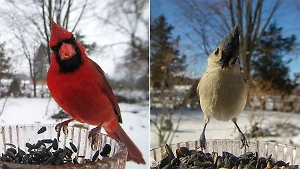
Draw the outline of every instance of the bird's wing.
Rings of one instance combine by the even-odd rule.
[[[104,72],[97,63],[96,64],[93,60],[89,59],[92,64],[102,76],[103,78],[103,83],[105,84],[101,85],[101,89],[107,97],[108,97],[112,104],[115,110],[116,115],[117,113],[119,123],[122,123],[121,111],[120,110],[118,103],[112,90],[105,76],[105,73]]]

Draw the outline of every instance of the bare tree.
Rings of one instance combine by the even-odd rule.
[[[106,12],[105,14],[101,13],[96,14],[99,22],[101,25],[105,25],[118,34],[124,36],[126,40],[122,42],[118,42],[108,45],[102,47],[105,48],[109,48],[116,45],[124,45],[127,49],[123,55],[123,59],[122,63],[118,64],[118,67],[123,69],[118,72],[125,72],[126,76],[133,87],[140,87],[132,85],[136,80],[136,83],[142,83],[145,85],[142,85],[144,89],[148,90],[148,78],[149,46],[148,41],[149,43],[149,18],[148,14],[149,2],[148,0],[124,0],[122,1],[109,1],[105,6]],[[146,80],[146,83],[141,82]]]
[[[242,63],[243,73],[246,80],[251,84],[250,72],[251,70],[251,59],[255,46],[273,17],[275,12],[280,8],[281,1],[277,0],[270,4],[270,2],[266,8],[266,1],[260,0],[256,1],[248,0],[230,0],[222,1],[216,0],[210,1],[188,0],[183,1],[179,0],[175,2],[177,3],[183,11],[182,12],[199,38],[198,43],[200,49],[204,50],[207,56],[212,52],[211,44],[214,47],[221,37],[223,37],[237,24],[241,25],[243,29],[240,38],[241,59]]]
[[[58,24],[70,30],[74,31],[78,24],[81,19],[82,21],[85,12],[94,6],[86,0],[79,1],[69,0],[43,0],[35,1],[33,0],[20,3],[15,1],[7,0],[5,4],[6,8],[0,8],[1,14],[4,19],[17,40],[13,42],[17,57],[26,58],[28,62],[30,75],[34,86],[34,97],[36,97],[36,74],[34,68],[34,58],[36,49],[42,44],[46,45],[49,41],[51,20],[55,20]],[[46,50],[49,63],[50,61],[50,49],[49,46]]]
[[[143,44],[145,41],[149,42],[149,20],[148,16],[149,0],[125,0],[123,1],[109,1],[105,6],[106,12],[105,14],[101,13],[96,14],[99,21],[101,25],[104,24],[112,29],[117,33],[119,33],[127,37],[127,42],[117,42],[123,44],[124,43],[129,45],[140,50],[143,50]],[[149,60],[147,55],[143,56],[145,60]]]

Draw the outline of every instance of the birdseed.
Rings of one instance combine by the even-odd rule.
[[[160,162],[159,160],[158,166],[150,168],[153,169],[204,169],[202,168],[211,169],[272,169],[278,169],[276,168],[285,169],[298,169],[298,165],[291,165],[287,162],[280,160],[275,160],[271,155],[268,157],[259,157],[257,152],[247,152],[241,155],[237,156],[229,152],[223,151],[223,153],[219,154],[215,152],[209,153],[201,152],[203,151],[190,150],[186,147],[181,147],[176,150],[176,158],[168,145],[165,146],[166,152]]]
[[[78,162],[79,157],[75,154],[78,150],[74,144],[70,142],[70,147],[60,148],[58,146],[58,141],[56,138],[52,139],[47,138],[47,139],[38,140],[37,142],[32,144],[27,142],[25,145],[28,153],[18,147],[18,148],[13,144],[9,143],[5,143],[6,151],[0,155],[0,162],[7,162],[25,164],[48,165],[76,164],[80,164],[90,162],[92,162],[88,159],[84,159],[84,157],[80,157],[82,160]],[[110,144],[106,144],[102,150],[101,155],[107,157],[111,150]],[[92,161],[96,162],[95,161],[99,160],[99,150],[97,150],[93,156]],[[37,133],[40,134],[46,131],[46,127],[42,127]]]

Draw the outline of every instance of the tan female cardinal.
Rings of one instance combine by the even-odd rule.
[[[58,138],[62,127],[65,134],[67,133],[67,127],[68,123],[74,120],[84,123],[97,126],[97,127],[91,130],[88,137],[92,140],[92,144],[96,141],[96,137],[103,126],[108,135],[124,143],[128,150],[128,156],[127,161],[131,160],[137,163],[145,164],[141,151],[137,147],[124,131],[120,125],[122,119],[119,106],[112,90],[106,79],[103,70],[93,61],[87,57],[84,47],[77,41],[75,39],[72,33],[61,27],[52,21],[51,26],[51,35],[49,45],[52,50],[50,67],[47,76],[47,85],[52,96],[59,106],[67,112],[72,118],[72,119],[59,123],[56,127],[58,134]]]

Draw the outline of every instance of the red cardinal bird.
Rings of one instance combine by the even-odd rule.
[[[119,123],[121,123],[122,119],[119,106],[112,90],[106,79],[104,72],[96,63],[87,57],[84,47],[77,41],[75,39],[72,33],[61,27],[52,21],[51,26],[51,35],[49,45],[53,52],[51,54],[51,62],[47,77],[47,84],[50,92],[54,99],[62,109],[64,109],[72,118],[72,119],[59,123],[56,127],[58,134],[58,139],[62,127],[65,134],[67,133],[67,127],[68,123],[74,120],[96,126],[98,126],[90,131],[89,136],[92,140],[92,147],[102,126],[104,128],[108,135],[124,143],[128,150],[128,156],[127,161],[131,160],[139,164],[145,164],[141,151],[137,147],[122,128]]]

